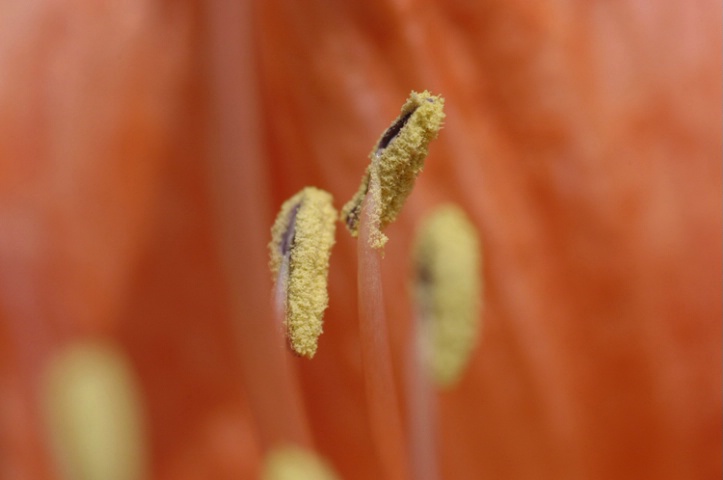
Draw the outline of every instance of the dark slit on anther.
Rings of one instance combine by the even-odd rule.
[[[280,245],[281,254],[285,256],[289,254],[294,240],[295,232],[295,223],[297,214],[301,204],[299,203],[293,207],[289,214],[289,218],[287,222],[287,227],[282,237]]]
[[[418,313],[422,321],[429,321],[429,320],[433,314],[433,301],[432,297],[433,295],[434,279],[432,273],[428,267],[423,261],[416,264],[416,282],[418,309]]]
[[[377,153],[386,148],[391,142],[400,132],[414,112],[416,111],[416,106],[415,108],[407,112],[400,116],[398,120],[391,126],[387,129],[379,143],[377,147],[376,152]]]
[[[349,213],[346,218],[346,223],[349,228],[354,229],[358,223],[359,219],[359,215],[361,210],[361,203],[357,203]]]
[[[364,199],[368,192],[369,188],[369,181],[367,181],[366,187],[362,196],[360,200],[356,203],[352,209],[347,215],[345,221],[347,225],[350,229],[356,229],[359,222],[359,219]]]

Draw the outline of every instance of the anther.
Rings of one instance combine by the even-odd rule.
[[[64,480],[138,480],[145,477],[146,460],[140,400],[134,377],[124,356],[112,345],[88,342],[72,345],[52,359],[45,377],[43,394],[45,411],[52,443]]]
[[[428,345],[426,363],[432,377],[439,386],[451,386],[459,379],[468,361],[477,339],[480,323],[481,297],[482,292],[480,272],[480,244],[476,230],[462,210],[451,204],[439,208],[425,220],[418,233],[414,250],[415,276],[415,292],[418,313],[421,322],[419,330],[423,337],[423,344]]]
[[[298,447],[290,446],[283,446],[270,451],[264,462],[261,478],[264,480],[336,480],[338,477],[325,460],[312,452]]]
[[[327,280],[331,249],[334,243],[335,225],[337,213],[332,204],[332,197],[328,192],[312,187],[307,187],[284,203],[272,228],[272,240],[269,246],[270,254],[270,266],[277,288],[277,309],[282,311],[288,339],[290,346],[296,354],[312,359],[317,349],[318,337],[322,332],[324,311],[328,305]]]
[[[403,107],[399,116],[382,135],[370,154],[371,163],[366,170],[359,189],[352,199],[342,208],[341,217],[352,235],[357,236],[362,202],[368,193],[374,196],[375,211],[371,212],[374,230],[370,236],[370,246],[381,249],[388,239],[381,231],[397,217],[406,199],[411,192],[416,178],[423,168],[430,141],[437,137],[444,118],[444,99],[425,91],[421,93],[412,92]]]

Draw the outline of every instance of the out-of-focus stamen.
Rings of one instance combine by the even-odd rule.
[[[445,205],[437,209],[422,225],[417,236],[414,252],[416,273],[415,288],[418,315],[421,319],[419,329],[429,347],[427,358],[427,367],[436,384],[441,387],[450,387],[460,378],[476,343],[480,326],[481,297],[482,291],[480,269],[480,244],[476,230],[462,210],[452,205]]]
[[[262,480],[336,480],[339,478],[329,464],[319,456],[308,450],[293,446],[285,446],[272,449],[265,459],[261,476]]]
[[[69,346],[50,362],[44,383],[43,400],[53,449],[63,478],[69,480],[139,480],[144,478],[146,465],[146,446],[139,394],[131,369],[122,353],[115,347],[109,344],[88,342]]]

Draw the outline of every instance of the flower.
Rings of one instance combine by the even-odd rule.
[[[258,2],[146,2],[95,3],[24,2],[1,7],[0,80],[0,331],[0,442],[11,450],[0,470],[24,478],[57,479],[40,418],[37,383],[52,355],[73,339],[110,336],[123,348],[137,372],[147,414],[152,478],[253,478],[266,447],[288,435],[313,444],[345,479],[375,478],[379,470],[369,432],[356,327],[355,240],[340,234],[331,258],[329,306],[315,359],[299,359],[285,375],[282,357],[272,355],[265,365],[248,362],[273,350],[274,338],[268,334],[270,283],[264,254],[275,208],[304,185],[318,185],[342,200],[353,194],[367,161],[365,156],[411,89],[438,92],[445,97],[445,125],[397,221],[384,231],[390,237],[382,265],[394,369],[400,379],[411,320],[408,255],[416,222],[437,204],[451,200],[466,209],[485,246],[484,334],[459,385],[439,396],[439,460],[443,478],[716,478],[721,476],[721,163],[720,6],[711,0],[700,2],[577,3],[501,2]],[[299,380],[301,402],[282,378]],[[288,389],[289,397],[269,396],[261,380],[273,391]]]

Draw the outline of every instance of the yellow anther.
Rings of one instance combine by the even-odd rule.
[[[328,305],[327,281],[330,255],[334,240],[337,212],[333,206],[331,194],[313,187],[307,187],[285,202],[272,228],[272,240],[269,246],[270,252],[270,267],[282,297],[281,301],[285,310],[284,321],[290,345],[297,354],[311,359],[317,350],[318,338],[322,332],[324,311]]]
[[[446,205],[439,208],[425,220],[418,233],[414,250],[416,274],[415,286],[418,309],[421,321],[420,330],[429,346],[427,362],[432,377],[439,386],[451,386],[459,379],[468,361],[477,339],[480,322],[482,287],[480,273],[480,244],[476,230],[462,210],[452,205]]]
[[[330,466],[321,458],[312,452],[297,447],[289,446],[272,450],[265,459],[261,478],[264,480],[335,480],[339,479]]]
[[[123,355],[113,346],[101,343],[80,343],[66,349],[57,357],[51,360],[44,384],[43,397],[50,437],[63,478],[69,480],[139,480],[145,477],[145,449],[140,402],[132,372]]]
[[[414,185],[414,181],[423,168],[430,141],[437,137],[445,115],[443,111],[444,99],[425,91],[421,93],[412,92],[402,108],[400,115],[383,134],[370,154],[371,163],[364,174],[360,188],[354,196],[342,209],[341,218],[353,236],[357,236],[360,216],[364,197],[368,193],[374,196],[376,211],[372,212],[373,230],[370,239],[372,248],[383,248],[388,238],[380,231],[395,220]]]

